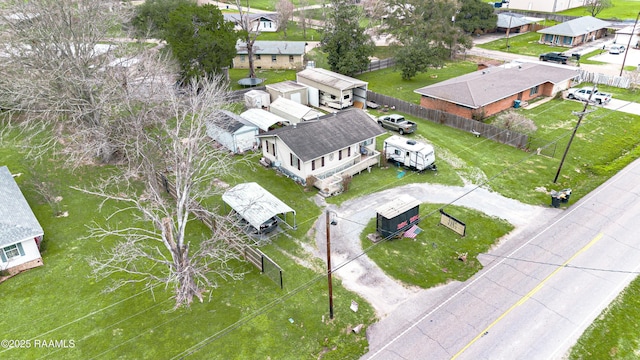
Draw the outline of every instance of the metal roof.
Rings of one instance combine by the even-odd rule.
[[[301,83],[300,78],[305,79],[328,86],[335,89],[344,90],[365,86],[366,87],[369,83],[321,68],[308,68],[297,73],[297,81]]]
[[[312,120],[324,115],[324,114],[311,108],[307,106],[286,98],[281,97],[273,101],[270,105],[270,109],[275,109],[292,116],[300,120]]]
[[[293,91],[295,91],[308,88],[308,86],[303,84],[301,84],[291,80],[287,80],[289,81],[285,81],[273,84],[267,84],[266,87],[267,90],[271,89],[275,91],[287,93]]]
[[[542,29],[536,32],[543,34],[549,34],[573,37],[587,34],[600,29],[611,27],[611,23],[589,16],[585,16],[579,18],[564,22],[557,25]]]
[[[574,78],[579,74],[578,69],[567,66],[534,62],[519,62],[477,71],[421,88],[413,91],[423,96],[447,101],[471,108],[476,109],[548,82],[554,84]]]
[[[254,108],[243,112],[240,116],[249,122],[260,128],[261,130],[268,131],[271,126],[279,122],[283,123],[287,122],[287,120],[279,116],[265,110],[261,109]]]
[[[244,218],[250,224],[257,229],[266,221],[276,215],[291,212],[295,215],[295,211],[287,205],[258,184],[254,182],[239,184],[228,190],[222,196],[223,201]]]
[[[406,194],[403,194],[396,198],[392,201],[377,208],[376,211],[377,213],[387,219],[392,219],[421,204],[421,202],[411,196]]]
[[[301,55],[305,54],[305,49],[306,43],[303,41],[255,41],[253,47],[253,55]],[[247,54],[247,47],[245,42],[238,41],[236,45],[237,54]]]
[[[0,246],[3,247],[40,236],[44,234],[43,230],[25,198],[9,170],[5,165],[0,168]]]
[[[523,26],[528,24],[535,23],[536,21],[518,14],[497,14],[497,28],[515,28]]]

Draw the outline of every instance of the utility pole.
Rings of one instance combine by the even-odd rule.
[[[628,52],[629,52],[630,48],[631,41],[635,33],[635,29],[637,24],[640,17],[640,13],[639,11],[630,35],[629,34],[629,38],[627,46],[624,53],[624,56],[619,76],[622,76]]]
[[[331,260],[330,231],[330,211],[326,209],[326,240],[327,252],[326,257],[327,255],[327,271],[328,283],[329,301],[330,319],[333,319],[334,315],[333,303],[332,288],[332,277]]]
[[[510,30],[512,22],[513,15],[508,11],[507,12],[507,13],[509,17],[509,22],[506,34],[506,47],[508,52],[510,52],[509,38]],[[509,3],[507,0],[507,10],[510,10],[509,9]]]
[[[592,111],[587,111],[587,108],[590,102],[592,97],[596,90],[595,84],[592,89],[591,93],[588,99],[585,103],[582,112],[578,113],[573,112],[574,115],[579,115],[579,117],[569,141],[565,150],[558,169],[554,179],[552,183],[556,183],[567,155],[570,147],[578,129],[582,120],[585,115]]]

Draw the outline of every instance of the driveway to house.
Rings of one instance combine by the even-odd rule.
[[[360,236],[366,224],[376,216],[376,208],[391,201],[402,194],[408,194],[423,202],[447,204],[451,203],[479,210],[491,216],[495,216],[509,221],[516,228],[501,240],[501,244],[507,243],[513,237],[535,228],[559,214],[561,210],[555,208],[527,205],[488,190],[472,185],[457,187],[419,183],[387,190],[345,202],[340,207],[328,206],[329,210],[335,213],[338,225],[330,227],[332,268],[335,276],[339,277],[346,288],[357,293],[366,299],[374,308],[379,317],[383,318],[395,311],[402,305],[401,313],[408,314],[421,309],[421,300],[426,290],[415,287],[408,287],[389,277],[363,252]],[[315,255],[326,260],[326,223],[324,214],[316,223],[316,245]]]
[[[613,98],[608,104],[603,106],[608,109],[617,111],[624,112],[636,115],[640,115],[640,104],[635,102],[626,101]]]

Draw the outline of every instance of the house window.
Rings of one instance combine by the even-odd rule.
[[[290,164],[293,168],[293,166],[297,167],[297,168],[299,171],[301,167],[301,163],[300,159],[299,159],[292,154],[294,153],[290,153]]]
[[[566,45],[570,45],[572,44],[572,40],[573,38],[568,36],[564,36],[563,39],[563,44]]]
[[[341,160],[342,160],[342,155],[343,151],[341,150],[339,150],[338,155],[338,159]]]
[[[261,59],[261,55],[260,54],[256,54],[255,57],[256,60],[260,60]]]
[[[530,90],[530,96],[532,96],[538,93],[539,91],[539,84],[538,86],[532,87]]]
[[[18,257],[22,255],[24,255],[21,244],[15,244],[6,247],[2,249],[3,261],[7,261],[13,258]]]
[[[365,140],[365,141],[361,143],[361,145],[366,146],[373,144],[373,139],[369,139]]]
[[[272,55],[272,62],[277,62],[277,55]]]
[[[245,55],[240,55],[240,60],[241,62],[245,62]]]
[[[323,157],[325,156],[321,157],[321,167],[324,167],[325,165],[325,157]]]
[[[347,156],[350,157],[351,155],[351,149],[349,146],[347,149]]]
[[[296,158],[297,164],[297,169],[300,170],[301,168],[301,163],[300,159]]]
[[[312,171],[315,170],[316,166],[315,165],[315,160],[312,160],[311,164],[312,166]]]
[[[293,63],[294,61],[294,57],[295,56],[291,55],[289,57],[289,62]]]
[[[294,156],[291,152],[290,154],[290,165],[293,166],[294,164]]]
[[[545,42],[549,43],[553,42],[553,35],[551,34],[545,34],[544,41]]]

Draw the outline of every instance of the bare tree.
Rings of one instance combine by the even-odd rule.
[[[167,91],[165,104],[159,104],[165,111],[157,113],[156,130],[144,137],[144,173],[129,172],[117,177],[106,179],[104,183],[90,189],[75,188],[86,193],[103,197],[105,201],[114,200],[128,205],[125,209],[137,215],[137,225],[123,229],[94,224],[88,237],[94,239],[116,238],[120,239],[105,255],[91,259],[94,274],[98,279],[111,278],[120,272],[126,276],[117,276],[109,290],[114,290],[128,283],[141,282],[152,288],[158,285],[173,288],[176,307],[189,306],[195,297],[202,301],[206,292],[217,287],[219,279],[239,279],[244,274],[235,270],[229,262],[240,259],[237,247],[246,242],[245,237],[234,226],[234,220],[221,215],[215,210],[204,209],[198,203],[221,193],[222,189],[216,185],[216,179],[231,175],[232,163],[227,152],[211,145],[207,133],[207,123],[217,123],[221,109],[227,100],[226,85],[217,77],[212,80],[203,80],[191,83],[181,95]],[[188,231],[189,225],[195,220],[191,214],[207,218],[215,225],[211,234],[198,236]],[[167,183],[175,184],[171,195],[167,194]],[[159,172],[167,181],[156,181]],[[141,186],[145,188],[141,191],[134,191]],[[108,220],[116,215],[110,213]]]
[[[303,38],[306,39],[307,37],[307,23],[306,8],[308,5],[308,1],[306,0],[299,0],[299,7],[297,10],[299,21],[302,27],[303,33]]]
[[[611,0],[587,0],[585,3],[585,9],[589,14],[590,12],[591,16],[596,17],[599,13],[608,8],[614,7]]]
[[[254,44],[259,34],[259,23],[254,29],[251,19],[249,2],[247,1],[247,5],[243,8],[240,0],[235,0],[239,13],[239,24],[243,32],[244,42],[243,46],[246,48],[249,65],[249,78],[255,78],[254,61]]]
[[[122,96],[122,79],[113,77],[103,71],[113,58],[110,54],[117,46],[107,41],[108,33],[128,19],[131,13],[118,3],[108,3],[85,0],[35,0],[30,2],[11,1],[3,19],[5,31],[0,41],[0,50],[4,55],[0,68],[3,75],[0,79],[0,102],[5,109],[21,113],[27,124],[47,125],[56,124],[60,134],[71,131],[84,139],[73,138],[79,142],[91,145],[92,156],[96,155],[108,162],[117,151],[109,133],[114,124],[114,100]]]
[[[276,11],[278,15],[278,31],[282,30],[286,39],[287,36],[287,25],[293,14],[294,9],[294,5],[288,0],[279,0],[276,4]]]
[[[497,116],[493,123],[497,127],[508,130],[527,134],[531,134],[535,132],[537,128],[534,121],[517,112],[513,111],[508,111]]]

